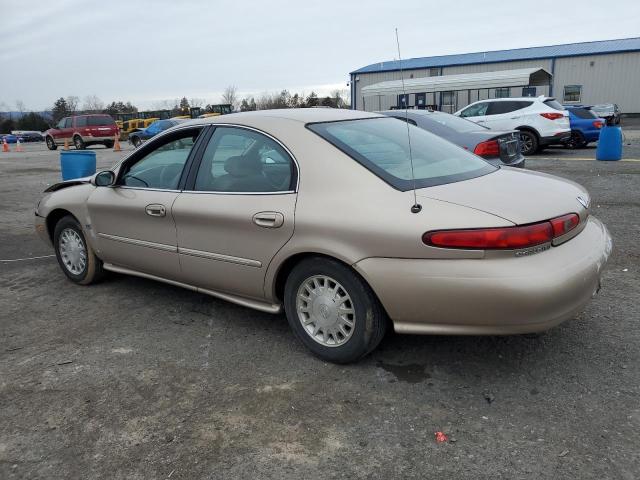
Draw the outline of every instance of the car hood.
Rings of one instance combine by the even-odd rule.
[[[548,219],[569,213],[584,211],[590,200],[586,190],[574,182],[542,173],[503,167],[490,174],[464,181],[420,189],[417,192],[418,197],[430,198],[448,202],[482,211],[500,217],[516,224],[526,224]]]

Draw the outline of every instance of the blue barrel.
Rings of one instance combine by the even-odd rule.
[[[90,176],[96,173],[96,155],[95,151],[84,150],[74,151],[68,151],[62,150],[60,154],[61,171],[63,181]]]
[[[600,133],[596,153],[596,159],[603,161],[616,161],[622,159],[622,146],[623,144],[621,127],[617,126],[605,126]]]

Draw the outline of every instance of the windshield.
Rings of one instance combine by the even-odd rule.
[[[395,188],[404,191],[413,188],[413,183],[408,145],[407,124],[388,117],[335,122],[308,124],[309,128],[361,164]],[[465,180],[491,173],[497,169],[478,157],[451,143],[429,132],[409,124],[416,189],[420,188]]]

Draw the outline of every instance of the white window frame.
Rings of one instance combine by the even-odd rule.
[[[563,103],[581,103],[582,91],[583,86],[581,85],[577,85],[573,84],[575,85],[565,85],[563,88]],[[576,99],[567,99],[567,88],[571,88],[572,87],[577,88],[578,90],[578,98]]]

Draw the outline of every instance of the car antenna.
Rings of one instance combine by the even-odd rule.
[[[398,30],[396,26],[395,31],[399,63],[399,67],[402,85],[404,109],[405,109],[405,121],[407,129],[407,133],[411,174],[413,186],[414,205],[410,208],[412,213],[418,213],[422,210],[422,206],[417,202],[416,183],[412,153],[410,130],[408,115],[408,98],[406,92],[404,80],[404,75],[402,65],[402,56],[401,58]]]

